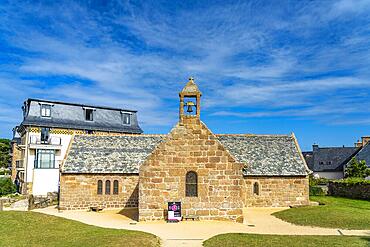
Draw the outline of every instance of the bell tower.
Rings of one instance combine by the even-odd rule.
[[[180,100],[180,105],[179,112],[180,122],[182,122],[186,119],[192,119],[199,120],[200,118],[200,98],[202,94],[199,89],[197,85],[195,84],[194,79],[190,76],[189,80],[186,85],[179,94]]]

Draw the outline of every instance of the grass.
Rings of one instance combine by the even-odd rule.
[[[59,217],[45,215],[40,213],[32,212],[27,212],[5,211],[0,213],[0,246],[7,246],[11,247],[24,246],[35,246],[39,247],[48,246],[58,247],[71,246],[81,247],[88,246],[103,246],[116,247],[120,246],[129,247],[140,246],[151,247],[155,247],[159,246],[159,239],[155,236],[144,232],[123,230],[102,228],[94,226],[87,225],[76,221],[64,219]]]
[[[339,247],[368,247],[370,244],[370,237],[363,237],[341,236],[301,236],[279,235],[266,235],[252,234],[234,233],[229,234],[223,234],[215,236],[207,240],[203,243],[204,247],[242,247],[246,246],[251,247],[267,247],[271,246],[276,247],[298,247],[296,246],[303,247],[332,246]]]
[[[325,205],[294,208],[274,213],[273,215],[280,219],[294,224],[301,225],[317,226],[321,227],[347,229],[370,230],[370,202],[363,200],[357,200],[345,198],[325,196],[312,196],[309,200],[317,201],[321,204],[325,204]]]

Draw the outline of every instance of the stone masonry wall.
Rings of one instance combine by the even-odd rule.
[[[242,213],[243,203],[241,198],[242,178],[242,164],[236,162],[218,141],[208,128],[196,118],[185,118],[183,121],[176,125],[169,135],[167,140],[159,145],[140,168],[139,183],[139,220],[142,221],[166,219],[167,202],[174,201],[182,201],[182,215],[197,215],[201,219],[228,220],[238,221],[242,219]],[[198,175],[198,197],[185,197],[185,179],[187,171],[195,171]]]
[[[71,174],[62,174],[60,181],[60,198],[59,205],[61,210],[78,209],[87,209],[91,206],[101,206],[104,208],[117,208],[138,207],[138,175],[102,174],[79,174],[75,175]],[[111,180],[111,191],[110,195],[105,195],[105,180]],[[97,195],[97,186],[98,180],[103,180],[103,195]],[[119,186],[118,195],[113,195],[113,180],[119,180]]]
[[[308,177],[245,177],[243,182],[244,184],[243,196],[246,207],[284,207],[296,205],[309,205],[309,184]],[[256,181],[259,185],[259,195],[254,194],[253,191],[254,184]]]
[[[17,143],[12,143],[12,154],[11,165],[12,169],[11,178],[13,182],[15,181],[17,173],[16,162],[17,161],[21,159],[21,152],[18,148],[18,147]]]

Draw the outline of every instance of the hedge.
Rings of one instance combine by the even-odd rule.
[[[339,180],[329,182],[328,191],[328,195],[335,196],[345,197],[355,199],[361,199],[370,200],[370,181],[359,178],[347,178],[349,179]]]

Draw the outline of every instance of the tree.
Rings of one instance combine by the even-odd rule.
[[[11,194],[16,192],[16,187],[14,183],[12,182],[10,178],[0,178],[0,196]]]
[[[357,159],[353,157],[350,162],[350,164],[346,167],[345,172],[346,177],[353,177],[364,178],[368,176],[370,176],[370,167],[369,169],[366,165],[366,161],[362,160],[363,161],[358,161]]]
[[[6,168],[10,166],[11,158],[10,154],[11,148],[10,140],[6,139],[0,139],[0,168]]]

